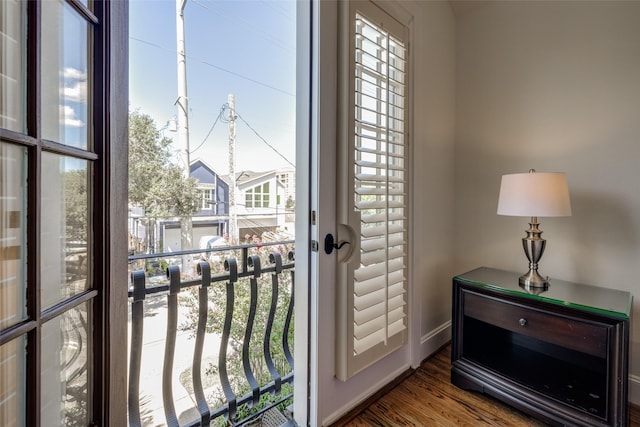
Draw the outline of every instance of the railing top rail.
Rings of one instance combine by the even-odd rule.
[[[219,252],[233,250],[238,250],[250,248],[258,248],[268,246],[275,246],[285,244],[294,244],[296,240],[288,240],[284,241],[267,242],[227,246],[217,247],[205,249],[197,249],[181,251],[148,254],[128,255],[128,261],[159,258],[178,257],[178,256],[205,253]]]
[[[144,291],[145,295],[149,295],[168,292],[170,288],[170,286],[168,282],[150,286],[145,286]],[[191,287],[200,286],[202,281],[200,277],[195,279],[185,280],[180,281],[180,289],[186,289]],[[225,282],[230,280],[230,276],[229,271],[211,276],[211,283]],[[263,274],[276,272],[276,267],[274,264],[273,266],[265,267],[260,270]],[[244,271],[237,274],[238,278],[250,277],[254,275],[254,271]],[[282,264],[282,270],[290,270],[295,268],[295,262]],[[128,291],[128,297],[134,297],[134,286],[132,285]],[[141,272],[143,270],[135,270]]]

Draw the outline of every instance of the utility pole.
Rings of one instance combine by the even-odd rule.
[[[186,71],[186,56],[185,41],[184,18],[184,10],[187,0],[176,0],[177,58],[178,97],[176,103],[178,108],[177,125],[178,147],[178,154],[185,178],[189,178],[189,145],[188,112],[187,82]]]
[[[188,122],[188,107],[186,65],[185,33],[184,26],[184,10],[187,0],[176,0],[177,71],[178,89],[178,98],[176,102],[178,109],[177,126],[178,148],[178,160],[183,168],[183,175],[186,180],[190,175],[189,133]],[[181,231],[181,250],[188,250],[192,249],[192,220],[191,216],[180,217]],[[182,256],[182,271],[187,273],[189,265],[188,256]]]
[[[235,124],[236,117],[235,112],[235,99],[233,94],[228,94],[229,117],[228,122],[229,144],[229,169],[230,183],[229,206],[229,215],[230,219],[229,230],[229,239],[231,244],[234,245],[239,243],[237,220],[236,199],[236,186],[235,159],[235,135],[236,137]]]

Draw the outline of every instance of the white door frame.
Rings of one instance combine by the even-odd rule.
[[[311,367],[311,343],[315,342],[310,326],[318,323],[312,317],[316,303],[311,292],[314,274],[313,266],[317,265],[316,256],[311,250],[312,230],[310,223],[311,199],[311,188],[316,188],[312,183],[312,172],[315,168],[311,168],[313,132],[310,127],[318,121],[312,119],[315,102],[313,100],[311,86],[312,82],[318,80],[311,74],[315,72],[311,58],[312,52],[316,50],[310,45],[313,32],[312,9],[315,5],[310,2],[297,1],[296,6],[296,47],[296,178],[295,243],[296,250],[294,340],[294,419],[299,426],[313,425],[310,415],[315,398],[311,398],[311,385],[310,374],[316,370]]]
[[[306,45],[298,44],[298,79],[310,78],[310,87],[299,80],[297,96],[298,108],[297,180],[301,185],[297,185],[296,228],[296,306],[295,341],[296,355],[294,416],[299,425],[321,426],[333,423],[348,411],[411,367],[411,349],[408,345],[383,359],[372,367],[343,382],[335,378],[335,298],[336,252],[328,256],[323,250],[324,236],[329,233],[336,235],[336,165],[338,50],[338,1],[297,2],[300,9],[298,16],[306,14],[307,21],[299,20],[299,25],[307,25],[308,29],[299,28],[298,42],[301,43],[301,33],[308,31]],[[313,243],[318,250],[310,249]],[[306,52],[304,46],[310,47]]]

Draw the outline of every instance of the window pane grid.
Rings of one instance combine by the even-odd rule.
[[[92,293],[91,300],[79,308],[74,296],[94,286],[89,280],[92,271],[90,222],[93,199],[93,160],[97,159],[94,149],[93,61],[95,16],[77,4],[66,1],[38,1],[4,0],[0,3],[0,128],[13,132],[1,134],[16,144],[0,142],[0,328],[4,342],[0,348],[0,425],[90,425],[92,420],[88,385],[92,379],[93,333],[92,320],[88,313],[97,292]],[[54,337],[62,345],[57,356],[49,357],[55,350],[47,345],[47,336]],[[64,384],[47,382],[43,377],[65,375]],[[57,404],[48,406],[47,398],[59,396]],[[49,169],[51,158],[61,159],[53,170]],[[93,0],[79,0],[86,6],[93,7]],[[14,194],[5,198],[9,186]],[[35,268],[26,271],[26,261]],[[41,342],[30,338],[42,336]]]

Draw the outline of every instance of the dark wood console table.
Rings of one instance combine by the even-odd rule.
[[[452,383],[461,388],[486,393],[542,420],[553,425],[600,426],[626,426],[628,417],[628,361],[629,333],[632,297],[628,292],[555,280],[542,292],[521,287],[518,282],[519,273],[483,267],[453,278]]]

